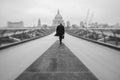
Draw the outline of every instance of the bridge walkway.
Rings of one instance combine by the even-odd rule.
[[[65,38],[63,41],[64,45],[65,45],[69,48],[66,49],[69,49],[86,67],[88,69],[100,80],[119,80],[120,78],[120,69],[119,71],[120,65],[120,52],[113,49],[107,48],[109,47],[104,47],[104,46],[93,43],[71,36],[67,34],[66,33]],[[51,45],[52,45],[56,42],[57,38],[53,36],[55,35],[53,33],[52,35],[29,42],[22,44],[9,48],[0,51],[0,79],[3,80],[13,80],[15,79],[22,73],[35,61],[49,49]],[[57,59],[56,58],[52,58],[53,62]],[[53,69],[53,72],[55,68],[56,69],[56,67],[54,68],[48,69],[49,70]]]
[[[60,45],[59,46],[59,41],[57,41],[42,55],[31,65],[15,80],[98,80],[86,66],[71,52],[64,44]]]

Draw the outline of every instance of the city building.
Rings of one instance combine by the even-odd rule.
[[[38,19],[38,23],[37,27],[41,27],[41,23],[40,19]]]
[[[24,27],[24,22],[23,21],[17,22],[12,22],[8,21],[7,26],[7,27],[12,28],[19,28]]]
[[[85,26],[84,27],[84,22],[82,20],[80,23],[80,28],[84,28]]]
[[[42,29],[47,29],[48,27],[48,25],[47,24],[43,24],[42,27]]]
[[[67,27],[70,27],[70,21],[67,21],[66,24]]]
[[[61,23],[64,25],[65,25],[64,21],[59,11],[60,10],[58,10],[57,14],[53,20],[52,26],[56,27],[57,26]]]
[[[118,23],[116,23],[116,24],[111,27],[113,28],[120,28],[120,24]]]
[[[80,27],[76,24],[72,24],[71,28],[74,29],[78,29]]]

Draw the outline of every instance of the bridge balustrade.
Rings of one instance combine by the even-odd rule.
[[[18,28],[19,29],[0,29],[0,46],[5,44],[5,43],[9,44],[8,43],[20,42],[23,41],[27,39],[33,39],[31,38],[41,37],[49,34],[53,32],[52,30],[48,29],[49,30],[45,29],[33,28],[27,28],[23,29],[22,27],[22,29]]]
[[[77,35],[75,36],[80,36],[81,37],[90,39],[98,41],[100,41],[113,44],[118,45],[120,45],[120,29],[108,28],[103,29],[105,28],[81,28],[79,29],[70,29],[72,30],[68,29],[67,32],[70,33]]]

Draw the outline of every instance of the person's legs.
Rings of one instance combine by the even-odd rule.
[[[59,36],[59,39],[61,45],[62,43],[62,36]]]

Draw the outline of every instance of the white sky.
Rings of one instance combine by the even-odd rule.
[[[120,22],[120,0],[0,0],[0,28],[1,26],[5,26],[7,25],[7,21],[24,21],[25,26],[30,26],[37,25],[38,18],[40,18],[42,24],[46,24],[51,25],[54,18],[57,12],[58,8],[60,9],[60,12],[63,17],[64,21],[70,21],[72,25],[73,24],[78,24],[79,26],[80,21],[85,19],[86,14],[87,16],[88,9],[89,9],[91,16],[93,13],[93,17],[92,20],[94,21],[98,21],[100,23],[105,23],[114,24],[118,22]]]

